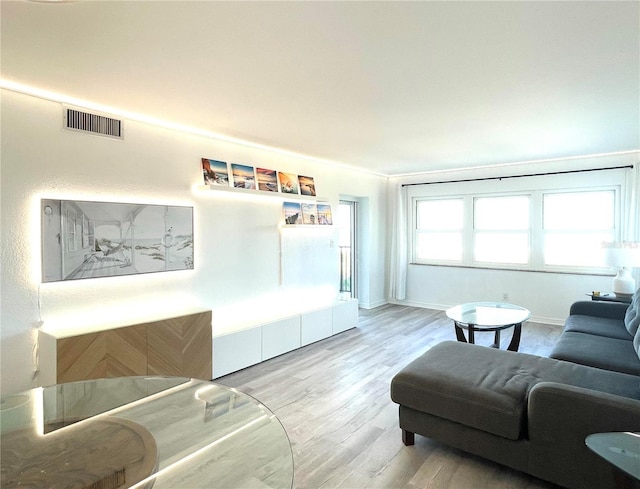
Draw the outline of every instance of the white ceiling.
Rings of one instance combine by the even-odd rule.
[[[1,5],[1,78],[94,102],[365,169],[386,175],[640,149],[640,3],[635,1],[356,2],[81,1],[57,4],[2,0]]]

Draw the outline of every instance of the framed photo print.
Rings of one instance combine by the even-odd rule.
[[[298,178],[300,189],[300,194],[308,196],[316,196],[316,192],[315,185],[313,177],[303,176],[299,176]]]
[[[297,175],[287,173],[279,172],[278,174],[280,189],[282,193],[295,194],[299,194],[299,184]]]
[[[229,186],[229,173],[228,166],[226,162],[204,158],[202,158],[202,166],[204,181],[205,185],[212,185]]]
[[[258,187],[259,190],[271,192],[278,192],[277,174],[275,170],[272,170],[260,168],[256,168]]]
[[[333,225],[332,218],[331,205],[327,204],[317,204],[317,218],[318,224],[323,225]]]
[[[317,208],[316,204],[310,203],[303,203],[301,207],[302,207],[302,220],[303,224],[309,224],[313,225],[317,224]]]
[[[283,214],[284,220],[286,225],[291,225],[302,224],[302,212],[300,203],[292,202],[283,202]]]
[[[233,186],[236,188],[252,189],[256,189],[254,167],[240,164],[236,164],[232,163]]]

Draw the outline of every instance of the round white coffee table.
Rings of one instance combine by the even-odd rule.
[[[529,319],[531,315],[529,310],[520,306],[502,302],[474,302],[454,306],[446,311],[446,315],[454,321],[457,340],[462,342],[475,343],[475,332],[494,332],[494,342],[491,346],[495,348],[500,348],[500,332],[505,329],[513,327],[514,331],[511,341],[507,349],[514,352],[518,350],[521,334],[522,323]],[[468,340],[465,336],[463,329],[468,331]]]

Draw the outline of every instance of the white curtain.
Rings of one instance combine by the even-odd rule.
[[[640,163],[636,163],[633,168],[627,171],[625,186],[625,191],[623,197],[623,205],[626,211],[623,215],[625,219],[623,229],[623,240],[628,241],[640,241]]]
[[[623,219],[622,240],[627,241],[640,242],[640,163],[636,163],[632,169],[627,170],[622,198],[623,210]],[[637,284],[640,281],[640,268],[634,268],[632,272]]]
[[[404,300],[406,295],[406,281],[408,261],[408,256],[407,237],[408,231],[407,224],[408,220],[407,197],[407,188],[400,185],[395,189],[395,199],[392,211],[393,215],[392,238],[391,246],[390,289],[390,295],[392,299],[400,300]]]

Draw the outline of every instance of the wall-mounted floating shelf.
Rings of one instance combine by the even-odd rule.
[[[246,199],[250,200],[255,199],[265,199],[282,202],[284,206],[290,205],[297,206],[300,213],[300,205],[305,206],[305,204],[318,205],[323,204],[330,209],[330,199],[305,195],[281,193],[282,192],[272,192],[259,190],[210,185],[193,186],[193,190],[203,194],[206,193],[212,195],[216,193],[221,194],[231,195],[235,198]],[[278,224],[279,229],[294,228],[331,228],[333,224],[329,216],[329,224],[311,223],[283,224],[282,222]]]
[[[272,192],[254,189],[248,189],[232,187],[209,185],[200,185],[195,188],[202,191],[210,191],[249,195],[278,199],[282,201],[292,200],[290,201],[313,202],[311,203],[320,202],[329,202],[329,199],[325,198],[304,195],[283,193],[279,192]]]
[[[321,224],[323,225],[317,224],[279,224],[278,226],[279,230],[290,229],[313,229],[311,230],[320,229],[326,229],[331,230],[334,225],[332,224]]]

